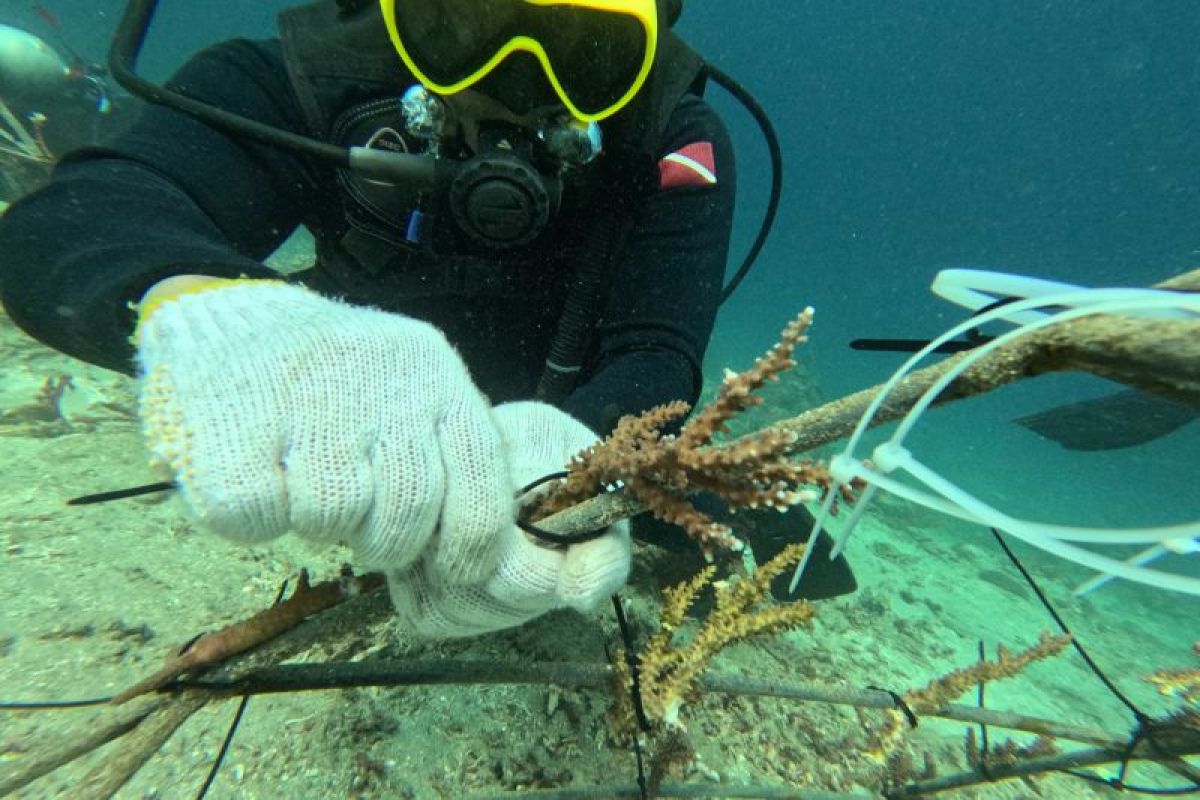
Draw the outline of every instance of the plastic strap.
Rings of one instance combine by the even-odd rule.
[[[954,379],[985,355],[1020,336],[1049,325],[1092,314],[1105,313],[1148,313],[1158,317],[1165,311],[1188,318],[1200,312],[1200,296],[1149,289],[1070,289],[1046,293],[999,307],[953,327],[913,355],[886,382],[859,421],[843,453],[831,460],[830,471],[837,483],[844,485],[856,478],[868,482],[868,487],[836,538],[831,558],[840,554],[878,487],[949,515],[1001,529],[1057,556],[1113,575],[1192,594],[1200,594],[1200,579],[1171,574],[1112,559],[1067,543],[1071,541],[1102,543],[1193,542],[1200,533],[1200,521],[1179,525],[1140,529],[1105,529],[1052,525],[1009,517],[962,490],[918,462],[903,445],[904,438],[931,404]],[[869,423],[892,390],[926,356],[940,344],[981,323],[1038,310],[1046,306],[1060,309],[1052,313],[1041,311],[1031,320],[975,349],[927,389],[897,427],[891,439],[874,450],[875,469],[853,455]],[[993,281],[990,288],[1038,291],[1038,279]],[[886,475],[893,470],[908,472],[932,492],[902,483]],[[813,524],[818,531],[828,514],[837,488],[833,488]],[[792,587],[796,585],[808,560],[802,560],[793,576]]]

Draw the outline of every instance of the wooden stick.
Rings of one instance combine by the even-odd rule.
[[[204,691],[223,696],[321,690],[369,686],[512,684],[554,685],[576,689],[609,687],[614,679],[609,664],[585,662],[503,662],[456,659],[429,660],[377,661],[288,664],[268,666],[226,678],[220,675],[184,680],[183,685],[190,691]],[[744,675],[708,672],[700,677],[699,686],[703,691],[740,696],[762,696],[879,709],[895,709],[894,697],[885,691],[836,688]],[[1009,711],[952,704],[921,715],[1018,730],[1112,748],[1120,747],[1128,736],[1090,727],[1069,724]]]
[[[184,682],[190,690],[227,694],[250,694],[320,690],[352,687],[475,684],[507,684],[554,685],[575,689],[611,687],[613,676],[609,664],[585,662],[505,662],[437,659],[425,660],[350,662],[274,665],[243,674],[240,678],[209,677]],[[895,701],[891,694],[880,690],[833,688],[730,673],[707,673],[698,680],[703,691],[740,696],[766,696],[877,709],[895,709]],[[1017,712],[950,703],[938,709],[921,712],[921,716],[1016,730],[1099,746],[1095,753],[1123,753],[1130,736],[1114,733],[1102,729],[1045,719]],[[1198,771],[1173,753],[1200,752],[1200,733],[1181,739],[1161,753],[1145,742],[1135,757],[1155,759],[1187,780],[1200,778]],[[988,773],[997,777],[998,767]],[[1038,767],[1035,772],[1055,767]]]
[[[1127,758],[1131,761],[1137,760],[1170,761],[1178,756],[1194,754],[1200,750],[1200,744],[1169,755],[1159,754],[1144,743],[1135,748],[1134,754],[1127,755],[1121,748],[1099,748],[1083,750],[1042,758],[1024,759],[1008,764],[989,764],[985,770],[970,770],[925,781],[916,782],[889,790],[887,797],[891,800],[923,796],[947,790],[1019,777],[1031,776],[1052,771],[1059,771],[1122,761]]]
[[[711,800],[731,800],[735,798],[746,798],[752,800],[886,800],[877,792],[852,791],[846,792],[781,785],[744,785],[700,783],[663,783],[656,786],[655,798],[707,798]],[[630,784],[604,784],[592,786],[573,786],[548,789],[505,790],[500,792],[472,793],[464,796],[464,800],[614,800],[620,798],[645,798],[644,786]]]
[[[156,690],[181,675],[216,664],[274,638],[298,624],[306,618],[338,604],[348,597],[379,588],[383,583],[383,575],[371,574],[357,577],[347,576],[310,587],[307,571],[301,570],[296,589],[289,598],[246,619],[213,633],[207,634],[171,654],[162,668],[114,697],[111,703],[119,705],[137,696]]]
[[[1154,319],[1095,314],[1045,328],[996,349],[963,372],[934,403],[942,404],[990,391],[1015,381],[1057,371],[1086,371],[1200,407],[1200,321]],[[883,384],[846,396],[769,427],[790,432],[796,436],[791,452],[803,453],[848,436],[881,389]],[[969,354],[960,353],[911,374],[897,385],[871,421],[871,427],[897,419],[909,411],[923,393]],[[1200,269],[1157,284],[1155,288],[1200,292]]]
[[[118,707],[110,704],[99,718],[88,724],[89,733],[38,745],[34,750],[41,753],[33,762],[4,777],[0,785],[0,796],[16,791],[37,779],[110,741],[137,729],[153,713],[155,717],[145,738],[131,738],[128,765],[115,766],[103,775],[90,775],[100,789],[113,784],[123,775],[122,784],[153,755],[174,729],[196,709],[186,710],[194,700],[204,703],[221,698],[218,694],[196,692],[185,695],[154,695]],[[233,655],[223,666],[232,675],[287,659],[306,649],[329,632],[322,625],[294,627],[280,635],[275,626],[258,627],[259,633],[271,634],[262,646]],[[343,588],[342,600],[351,600],[362,594],[362,602],[350,603],[356,621],[366,624],[381,617],[388,605],[367,596],[383,585],[383,576],[377,573],[356,577],[345,576],[308,589],[308,593],[320,591],[316,597],[322,597],[328,584],[341,584]],[[183,717],[172,726],[170,720]],[[177,704],[184,704],[175,710],[170,709]],[[326,615],[322,622],[334,619]],[[150,735],[152,728],[160,733]],[[248,644],[242,637],[239,643]],[[149,748],[156,741],[158,747]]]
[[[118,710],[109,710],[84,724],[79,725],[73,735],[36,749],[27,759],[23,759],[17,770],[0,779],[0,797],[4,797],[37,779],[127,733],[135,728],[149,715],[162,707],[170,700],[167,696],[144,698],[138,702],[127,705]]]
[[[166,742],[183,723],[208,702],[211,698],[195,693],[186,693],[172,698],[153,711],[122,740],[121,747],[91,770],[81,781],[77,796],[91,798],[108,798],[115,794]]]
[[[1096,315],[1043,329],[994,351],[963,373],[936,401],[938,405],[990,391],[1020,379],[1058,370],[1085,370],[1200,406],[1200,321],[1153,319]],[[841,398],[767,427],[790,432],[796,438],[789,451],[798,455],[849,436],[883,384]],[[599,529],[646,511],[646,506],[618,491],[589,500],[538,521],[539,526],[555,533],[574,534]],[[913,373],[897,385],[870,423],[871,428],[896,419],[908,412],[924,392],[967,355],[961,353]],[[1157,284],[1155,288],[1200,292],[1200,268]],[[720,446],[735,446],[739,441],[762,433],[757,431]]]

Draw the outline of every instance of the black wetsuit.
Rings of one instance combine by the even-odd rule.
[[[291,152],[229,137],[184,114],[154,106],[130,130],[106,146],[79,151],[63,159],[47,187],[14,205],[0,221],[0,298],[11,317],[32,336],[70,355],[116,370],[132,371],[133,305],[153,283],[175,274],[275,277],[261,262],[303,223],[318,237],[339,235],[346,226],[336,171]],[[611,276],[611,285],[580,381],[562,407],[603,435],[619,417],[674,399],[696,400],[701,387],[700,365],[718,305],[727,256],[735,188],[734,154],[722,122],[700,98],[688,94],[675,108],[657,151],[659,159],[697,142],[711,145],[715,183],[660,186],[646,197]],[[298,278],[317,290],[427,319],[441,328],[464,356],[479,387],[495,402],[532,396],[557,320],[567,274],[536,275],[575,226],[592,224],[594,210],[565,198],[556,226],[524,250],[496,256],[501,267],[526,272],[525,293],[455,293],[447,286],[418,299],[394,289],[403,282],[388,272],[330,272],[319,265]],[[308,134],[276,42],[236,42],[218,46],[192,60],[171,82],[187,94],[275,126]],[[768,512],[739,514],[739,530],[762,527],[756,552],[765,557],[806,532],[804,521]],[[843,562],[813,578],[810,596],[826,596],[854,590],[854,579]],[[673,537],[687,553],[697,554],[678,529],[663,525],[642,527],[660,542]]]
[[[152,106],[132,129],[106,146],[79,151],[64,158],[47,188],[13,206],[0,223],[0,296],[10,316],[31,335],[68,354],[116,370],[131,371],[133,313],[128,308],[154,283],[172,274],[273,277],[261,263],[299,224],[334,226],[342,217],[335,171],[291,152],[237,140],[176,111]],[[565,408],[599,432],[609,429],[619,413],[636,412],[671,399],[695,400],[700,388],[699,364],[712,327],[726,262],[736,180],[729,138],[716,114],[698,98],[688,96],[676,110],[660,149],[663,156],[698,140],[712,143],[717,183],[668,189],[648,197],[612,276],[612,285],[584,373]],[[391,275],[328,276],[319,267],[302,278],[314,288],[433,321],[461,351],[482,390],[495,402],[531,395],[553,334],[564,280],[542,281],[541,294],[530,297],[443,294],[417,301],[391,295]],[[285,129],[306,133],[276,44],[237,41],[196,56],[172,81],[187,94]],[[509,262],[543,263],[540,253],[555,249],[554,229],[524,251],[502,256]],[[590,209],[563,210],[557,231],[591,223]]]

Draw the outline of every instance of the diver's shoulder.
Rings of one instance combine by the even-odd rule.
[[[277,39],[256,39],[237,38],[225,40],[207,47],[193,55],[168,81],[168,85],[193,97],[226,108],[241,108],[244,116],[251,108],[277,104],[291,96],[290,83],[281,45]]]
[[[718,112],[702,97],[689,91],[678,101],[670,117],[664,133],[664,143],[670,145],[683,141],[691,141],[704,140],[724,143],[728,141],[729,135],[725,124]]]
[[[281,73],[286,70],[281,42],[278,38],[261,39],[231,38],[206,47],[195,54],[188,62],[189,66],[232,67],[247,73]]]

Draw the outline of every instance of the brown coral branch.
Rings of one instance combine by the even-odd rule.
[[[779,342],[742,374],[727,372],[714,400],[701,409],[673,436],[663,433],[664,427],[687,413],[689,406],[681,400],[656,407],[639,416],[625,416],[606,439],[588,448],[573,459],[566,480],[542,498],[532,517],[537,520],[594,496],[613,485],[623,485],[627,493],[644,504],[655,516],[684,528],[710,558],[716,550],[739,549],[741,544],[730,528],[696,509],[687,496],[701,489],[718,495],[732,508],[785,508],[816,496],[815,492],[799,491],[800,486],[815,485],[827,488],[832,483],[824,467],[812,461],[795,461],[788,456],[796,434],[772,429],[740,438],[728,444],[716,445],[713,437],[728,430],[727,423],[738,414],[762,401],[754,392],[795,364],[792,356],[796,346],[804,341],[814,313],[809,307],[786,326]]]
[[[932,681],[922,688],[908,692],[902,697],[905,703],[915,714],[934,711],[946,705],[965,692],[981,683],[1013,677],[1035,662],[1059,654],[1070,642],[1072,637],[1065,635],[1051,635],[1044,631],[1036,644],[1021,652],[1013,653],[1003,646],[998,647],[997,658],[993,661],[979,661],[968,667],[958,669]],[[891,710],[885,723],[875,733],[876,742],[867,754],[881,763],[897,748],[907,729],[907,717],[899,710]]]
[[[1188,668],[1175,670],[1161,670],[1145,678],[1146,682],[1151,682],[1162,696],[1178,696],[1183,702],[1195,705],[1200,705],[1200,668]]]
[[[140,695],[156,690],[181,675],[211,666],[272,639],[312,615],[336,605],[349,597],[382,587],[383,575],[373,573],[361,576],[344,575],[311,587],[306,569],[301,570],[296,589],[289,598],[244,620],[208,634],[172,652],[161,669],[115,696],[111,703],[120,704]]]
[[[771,580],[798,562],[804,551],[804,545],[793,543],[757,570],[753,576],[733,583],[716,584],[716,604],[689,641],[680,645],[674,643],[676,633],[699,592],[713,580],[714,568],[705,568],[697,576],[665,591],[659,629],[650,639],[638,657],[640,697],[647,717],[672,729],[683,729],[678,715],[684,701],[696,692],[699,678],[717,654],[730,644],[757,636],[792,629],[809,622],[814,614],[812,606],[803,601],[784,604],[762,605],[770,596]]]
[[[751,393],[763,387],[767,382],[777,380],[780,374],[795,365],[793,355],[795,347],[807,341],[807,331],[811,325],[814,312],[809,306],[785,326],[779,341],[763,356],[757,359],[753,367],[741,373],[727,371],[716,398],[696,414],[684,427],[679,437],[685,449],[692,450],[711,443],[713,435],[718,432],[725,432],[727,423],[739,413],[762,402],[761,398]]]

